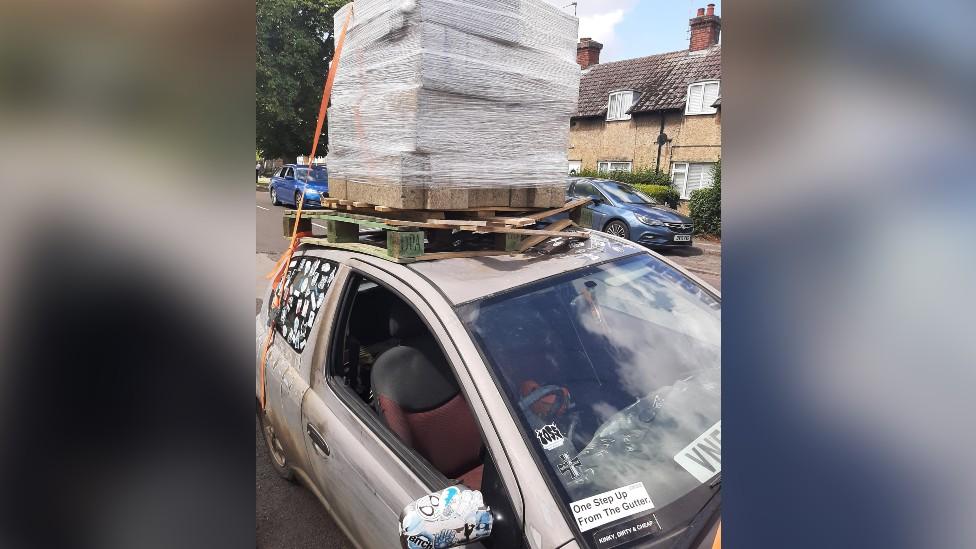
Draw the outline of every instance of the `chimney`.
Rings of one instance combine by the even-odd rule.
[[[577,62],[584,71],[592,66],[600,63],[600,53],[604,45],[589,38],[581,38],[577,47]]]
[[[701,7],[697,11],[697,16],[690,20],[691,37],[690,40],[690,51],[696,51],[706,49],[718,43],[721,29],[721,18],[714,13],[715,4],[707,4],[707,10]]]

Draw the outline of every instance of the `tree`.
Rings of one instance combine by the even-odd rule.
[[[312,142],[324,85],[334,50],[334,14],[350,0],[257,0],[256,11],[256,148],[264,153],[266,158],[282,158],[292,161],[299,155],[308,154]],[[327,127],[324,127],[317,155],[323,155],[327,150]]]

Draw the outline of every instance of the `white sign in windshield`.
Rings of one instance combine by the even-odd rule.
[[[702,483],[706,482],[721,471],[721,420],[720,420],[673,457],[677,463]]]
[[[627,486],[588,497],[572,503],[571,508],[581,533],[597,527],[653,508],[653,504],[642,482],[638,482]]]

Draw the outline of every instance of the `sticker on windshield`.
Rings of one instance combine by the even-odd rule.
[[[546,450],[553,450],[562,446],[565,440],[565,438],[555,423],[551,423],[535,431],[536,436],[542,446]]]
[[[571,503],[571,509],[580,531],[585,532],[611,522],[639,513],[653,509],[654,506],[642,482],[638,482],[631,485],[591,496],[587,498]]]
[[[599,549],[608,549],[622,545],[631,541],[658,533],[663,531],[655,514],[638,516],[623,523],[601,529],[594,533],[594,540]]]
[[[581,476],[580,468],[583,466],[579,458],[570,458],[569,454],[565,453],[560,454],[560,460],[558,464],[559,472],[564,475],[569,474],[571,478],[575,480]]]
[[[721,472],[721,420],[674,456],[674,460],[701,483],[706,482],[715,475]]]

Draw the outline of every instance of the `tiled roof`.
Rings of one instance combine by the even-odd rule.
[[[595,65],[582,75],[580,86],[580,94],[577,117],[604,116],[607,110],[609,94],[613,91],[634,90],[641,94],[631,112],[635,113],[684,108],[688,85],[694,82],[721,79],[721,44],[703,50],[692,52],[685,50],[622,61]]]

